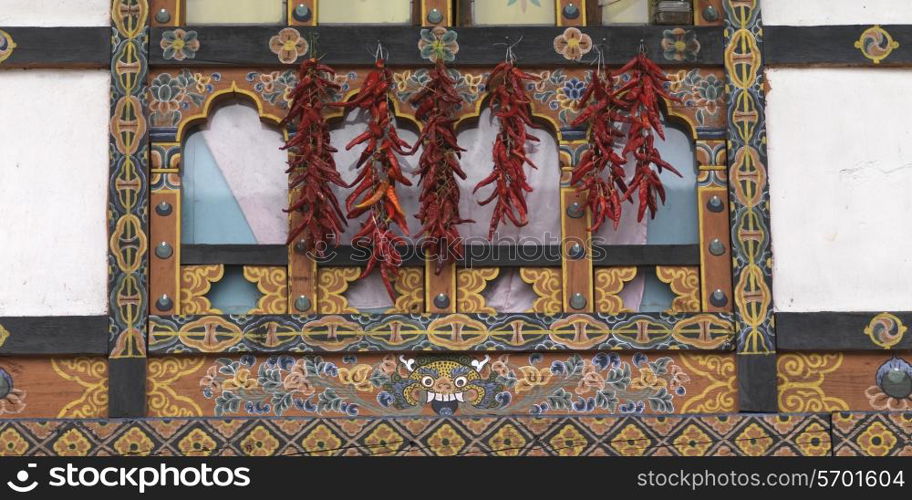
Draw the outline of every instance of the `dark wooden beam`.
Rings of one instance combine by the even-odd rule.
[[[737,374],[739,402],[739,411],[744,413],[773,412],[778,412],[778,398],[776,353],[769,354],[740,354],[736,356],[737,362]]]
[[[319,36],[319,47],[326,63],[336,65],[363,65],[372,63],[378,41],[389,53],[388,64],[396,66],[426,65],[431,63],[421,58],[418,48],[421,27],[411,26],[324,26],[297,28],[307,40],[313,32]],[[589,65],[595,56],[594,52],[582,62],[569,61],[553,49],[553,40],[564,32],[565,28],[520,26],[510,27],[457,27],[459,51],[453,66],[480,65],[491,66],[503,61],[506,48],[503,43],[519,41],[514,50],[520,64],[525,66],[558,65],[562,66]],[[196,31],[201,46],[193,57],[181,61],[165,60],[160,45],[164,32],[174,28],[152,28],[150,63],[154,65],[206,66],[244,66],[281,65],[276,54],[271,52],[268,45],[270,38],[278,33],[277,26],[190,26],[181,29]],[[665,66],[723,65],[722,27],[685,27],[695,33],[701,48],[693,61],[666,60],[661,45],[666,31],[675,28],[671,26],[612,26],[582,28],[596,44],[607,46],[605,64],[622,65],[636,54],[642,40],[650,57]]]
[[[49,316],[47,317],[8,317],[0,318],[0,327],[9,334],[4,341],[0,332],[0,355],[106,355],[108,351],[108,316]]]
[[[883,42],[877,43],[872,38],[870,46],[889,50],[889,54],[877,63],[863,53],[864,41],[859,48],[855,45],[866,31],[875,27],[868,25],[833,25],[831,26],[763,26],[764,52],[767,65],[793,65],[797,66],[814,65],[854,66],[880,67],[912,64],[912,25],[882,25],[878,27],[888,34],[899,46],[895,48],[887,46],[889,39],[877,37]]]
[[[109,391],[108,416],[112,418],[131,418],[146,416],[146,378],[147,358],[109,358],[108,363],[108,377]]]
[[[699,245],[594,245],[592,259],[595,266],[700,266]],[[557,267],[561,265],[560,245],[493,245],[469,245],[465,247],[463,258],[457,262],[463,267]],[[230,265],[287,266],[287,248],[283,245],[181,245],[181,265],[225,264]],[[364,265],[369,253],[365,248],[344,245],[327,251],[326,256],[318,259],[319,265],[333,267],[352,267]],[[420,250],[413,245],[402,250],[405,266],[423,266],[423,256]]]
[[[15,45],[9,57],[0,64],[0,68],[68,67],[85,68],[102,68],[110,66],[111,52],[111,28],[103,26],[99,27],[0,27],[1,30],[7,33]]]
[[[878,351],[882,352],[886,349],[901,350],[912,350],[912,333],[905,330],[912,322],[912,312],[895,312],[889,313],[867,312],[802,312],[798,313],[781,312],[776,313],[777,349],[784,351]]]

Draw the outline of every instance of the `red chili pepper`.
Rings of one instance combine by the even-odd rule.
[[[455,116],[461,104],[461,99],[455,89],[455,82],[441,60],[437,62],[423,88],[413,96],[410,102],[416,110],[415,116],[424,126],[415,147],[424,146],[419,162],[419,171],[421,191],[419,199],[420,209],[416,217],[423,223],[420,236],[424,236],[423,247],[427,258],[435,260],[437,274],[447,264],[462,256],[463,250],[462,240],[457,225],[473,221],[462,219],[459,213],[460,194],[456,178],[467,179],[459,164],[462,148],[458,147],[455,131]]]
[[[336,168],[333,155],[336,150],[330,144],[330,131],[323,114],[324,106],[333,99],[340,87],[333,82],[334,71],[312,58],[301,63],[298,72],[298,83],[291,94],[292,102],[288,113],[280,125],[291,128],[293,132],[283,149],[290,151],[287,173],[290,173],[289,187],[292,194],[287,212],[298,211],[301,215],[298,224],[289,231],[288,244],[301,236],[308,250],[315,249],[322,254],[330,241],[338,245],[338,236],[346,223],[331,185],[345,186]]]
[[[474,192],[489,185],[495,185],[491,195],[479,204],[484,205],[496,200],[489,229],[488,237],[492,240],[496,230],[506,216],[514,225],[521,227],[528,223],[528,209],[524,195],[534,189],[528,184],[524,166],[527,164],[533,168],[538,168],[525,154],[525,148],[528,142],[539,140],[528,133],[527,127],[534,127],[531,115],[531,101],[526,92],[526,81],[539,79],[534,76],[521,71],[511,62],[504,62],[497,65],[488,77],[486,84],[490,98],[490,105],[500,124],[500,130],[494,143],[492,173],[475,187]]]
[[[606,71],[598,69],[592,73],[591,80],[580,102],[584,104],[591,101],[572,123],[572,126],[578,126],[587,121],[591,122],[589,138],[589,148],[583,154],[580,161],[575,167],[571,177],[571,184],[577,185],[577,191],[587,193],[586,202],[593,218],[589,231],[596,231],[607,220],[611,220],[616,230],[620,221],[622,210],[620,196],[618,190],[626,191],[624,167],[626,160],[616,152],[616,141],[625,136],[620,130],[620,126],[624,120],[622,113],[626,105],[615,96],[614,85],[615,77]]]
[[[411,186],[410,181],[403,176],[397,155],[411,154],[411,146],[398,137],[389,100],[389,91],[392,86],[392,74],[382,59],[378,59],[374,68],[367,76],[357,96],[349,102],[331,103],[337,107],[358,107],[370,111],[370,120],[367,130],[349,142],[345,149],[350,149],[358,145],[367,144],[356,165],[360,171],[354,182],[346,187],[355,187],[346,200],[347,217],[351,219],[368,214],[360,229],[353,239],[353,243],[370,246],[370,256],[361,276],[365,277],[379,266],[382,280],[391,298],[395,301],[396,295],[393,284],[398,278],[398,269],[403,261],[397,247],[407,244],[405,239],[392,230],[394,223],[405,236],[410,233],[396,193],[396,182]]]
[[[674,101],[680,102],[663,88],[668,79],[663,71],[642,52],[622,68],[622,72],[629,72],[630,80],[615,93],[628,110],[628,121],[630,125],[627,135],[627,143],[623,151],[623,156],[632,155],[636,163],[634,176],[624,193],[623,200],[632,200],[633,194],[637,195],[639,203],[637,220],[641,221],[648,209],[651,218],[655,217],[658,205],[656,197],[665,203],[665,190],[659,176],[666,169],[679,176],[682,175],[668,163],[664,161],[655,146],[654,132],[664,139],[664,133],[659,105],[659,96]]]
[[[593,216],[593,223],[589,230],[595,231],[609,218],[617,230],[622,212],[622,203],[637,194],[639,200],[638,221],[642,221],[647,208],[654,219],[657,208],[656,195],[664,204],[666,191],[658,175],[665,169],[680,175],[672,166],[663,160],[654,145],[653,131],[664,137],[658,98],[663,97],[673,101],[678,101],[665,90],[663,84],[668,81],[663,71],[644,54],[640,53],[617,72],[617,76],[629,72],[630,79],[616,89],[616,76],[598,69],[594,72],[580,103],[590,102],[571,125],[578,126],[587,121],[591,122],[589,147],[572,173],[571,183],[577,186],[578,191],[587,193],[586,203]],[[634,178],[626,185],[624,168],[629,154],[636,162]],[[616,152],[617,140],[627,138],[621,155]],[[624,123],[630,124],[625,135],[621,129]],[[658,172],[652,170],[651,165],[657,166]]]

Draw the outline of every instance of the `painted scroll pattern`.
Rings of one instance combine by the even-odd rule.
[[[738,330],[738,352],[744,354],[769,354],[775,352],[775,335],[773,327],[772,280],[772,258],[769,227],[769,186],[768,182],[763,80],[762,31],[759,2],[755,0],[726,0],[724,4],[726,14],[725,35],[726,48],[725,53],[726,80],[730,91],[728,111],[729,145],[729,162],[734,290],[734,300]]]
[[[221,314],[218,309],[214,308],[207,296],[213,283],[217,282],[224,277],[224,265],[205,265],[181,266],[180,307],[183,314]]]
[[[147,20],[149,9],[148,0],[112,0],[111,114],[110,133],[110,189],[108,205],[108,223],[109,243],[108,260],[109,274],[108,279],[110,320],[109,333],[111,358],[144,358],[146,353],[146,324],[145,315],[148,305],[148,244],[147,240],[149,184],[148,173],[148,145],[144,115],[143,90],[148,70],[148,31]]]
[[[552,268],[521,268],[520,273],[521,279],[526,283],[531,285],[537,297],[532,306],[530,312],[552,314],[560,311],[562,307],[562,285],[560,269]]]
[[[150,349],[157,354],[173,352],[341,352],[431,350],[437,351],[606,350],[650,350],[683,349],[722,351],[733,349],[733,330],[730,315],[722,314],[665,313],[579,314],[568,313],[550,314],[398,314],[384,315],[325,313],[320,315],[254,315],[150,317]]]

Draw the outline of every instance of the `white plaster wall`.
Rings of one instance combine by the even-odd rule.
[[[852,24],[912,24],[912,3],[908,0],[760,0],[764,25],[829,25]]]
[[[785,311],[909,310],[912,306],[912,238],[908,225],[912,211],[912,142],[912,100],[906,98],[912,77],[912,70],[876,69],[771,69],[766,72],[771,86],[768,96],[767,116],[774,270],[774,295],[777,310]]]
[[[106,313],[106,212],[108,157],[109,72],[101,70],[1,70],[0,75],[0,239],[0,316],[94,315]]]
[[[0,0],[0,26],[102,26],[110,24],[110,12],[111,0]]]

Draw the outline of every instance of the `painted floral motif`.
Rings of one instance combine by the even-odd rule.
[[[458,35],[456,31],[447,29],[441,26],[438,26],[432,29],[422,29],[420,33],[420,39],[418,43],[418,47],[422,58],[435,62],[439,60],[446,62],[451,62],[455,60],[455,56],[459,52]]]
[[[704,456],[709,447],[713,444],[713,440],[696,425],[692,424],[685,428],[685,430],[675,438],[673,442],[676,449],[681,456]]]
[[[621,455],[626,456],[641,456],[649,449],[653,442],[639,427],[633,424],[629,424],[622,429],[610,442],[611,447]]]
[[[282,109],[288,109],[292,101],[291,93],[297,84],[297,74],[293,70],[260,72],[248,72],[245,79],[253,84],[253,90],[257,93],[268,103]],[[334,100],[341,100],[351,89],[351,82],[357,80],[357,72],[351,71],[345,74],[337,74],[334,82],[341,87]]]
[[[466,442],[459,433],[448,424],[444,424],[427,439],[427,443],[435,452],[437,456],[453,456],[458,454],[466,444]]]
[[[320,424],[316,427],[303,439],[302,444],[305,450],[309,455],[320,456],[329,456],[335,453],[342,445],[342,440],[325,425]]]
[[[553,451],[559,456],[580,456],[589,443],[585,436],[581,434],[577,428],[570,424],[563,426],[549,441]]]
[[[697,39],[696,32],[682,28],[675,28],[668,30],[664,30],[661,45],[666,60],[673,61],[684,61],[691,62],[696,61],[701,48],[701,45]]]
[[[371,449],[372,453],[380,455],[383,454],[391,454],[396,452],[404,445],[404,438],[400,435],[391,427],[385,424],[379,424],[364,440],[364,444]]]
[[[22,456],[29,448],[29,444],[22,436],[19,432],[12,428],[8,428],[1,432],[0,433],[0,456]]]
[[[517,430],[515,426],[509,424],[502,427],[494,434],[489,439],[487,443],[493,452],[499,456],[519,456],[527,442],[521,433]]]
[[[577,28],[573,27],[569,27],[560,35],[555,38],[553,44],[555,51],[567,60],[578,61],[586,54],[592,50],[593,46],[592,40],[590,36],[582,32]]]
[[[15,388],[13,380],[10,374],[5,370],[0,367],[0,415],[7,414],[17,414],[22,412],[26,408],[25,399],[26,395],[25,391]]]
[[[149,107],[153,126],[160,127],[175,127],[181,120],[181,110],[189,108],[191,104],[195,106],[202,105],[207,95],[215,89],[213,83],[221,80],[221,73],[215,73],[205,75],[184,69],[175,75],[164,73],[157,76],[151,83],[149,93]]]
[[[144,456],[150,454],[154,448],[154,444],[147,434],[137,427],[132,427],[114,442],[114,448],[121,456],[134,456],[139,455]]]
[[[869,426],[856,438],[856,442],[867,456],[884,456],[888,455],[898,440],[895,434],[880,422],[875,422]]]
[[[725,108],[725,98],[724,81],[714,74],[701,72],[698,68],[690,70],[682,70],[669,75],[668,89],[673,96],[679,98],[683,106],[696,109],[694,115],[698,126],[703,126],[717,122],[720,114]]]
[[[272,52],[277,55],[280,62],[284,64],[292,64],[300,57],[305,55],[309,49],[309,44],[294,27],[283,28],[277,35],[271,37],[269,41],[269,47]]]
[[[166,60],[182,61],[186,59],[194,59],[197,51],[200,49],[200,42],[196,31],[186,31],[182,29],[176,29],[163,32],[160,46],[163,51],[163,58]]]
[[[876,410],[899,411],[906,411],[912,408],[912,364],[901,358],[893,357],[879,367],[875,377],[876,384],[867,388],[865,394],[872,408]]]
[[[216,443],[210,436],[200,429],[194,429],[178,442],[178,448],[184,456],[206,456],[210,455],[215,451]]]
[[[463,355],[406,357],[389,355],[372,363],[359,362],[356,355],[346,356],[341,365],[313,356],[295,357],[288,355],[273,356],[260,360],[249,354],[236,359],[220,358],[199,381],[203,397],[214,401],[216,416],[239,414],[281,416],[289,412],[308,414],[354,416],[363,411],[370,414],[389,414],[392,408],[397,415],[437,414],[443,416],[489,414],[495,410],[532,414],[614,412],[629,414],[674,412],[676,400],[686,395],[690,376],[668,356],[650,360],[646,354],[638,353],[628,363],[614,353],[598,353],[588,358],[577,354],[547,362],[542,354],[528,355],[527,364],[518,364],[507,354],[495,358]]]
[[[67,431],[54,442],[53,447],[54,451],[60,456],[86,456],[91,449],[91,445],[83,433],[76,429],[71,429]]]
[[[774,440],[762,427],[755,423],[752,423],[740,434],[736,438],[737,445],[744,455],[749,456],[762,456],[772,445]]]
[[[534,74],[539,78],[538,82],[530,83],[528,89],[532,94],[533,99],[541,103],[549,109],[558,112],[558,118],[562,129],[570,128],[570,124],[579,114],[579,103],[588,84],[591,72],[587,72],[585,78],[570,77],[561,69]]]
[[[670,413],[674,411],[674,398],[686,395],[684,384],[690,380],[667,356],[650,361],[645,353],[637,353],[633,358],[634,373],[630,363],[622,361],[616,353],[599,353],[587,360],[578,355],[573,355],[565,361],[554,361],[550,368],[552,375],[566,379],[579,379],[573,394],[562,387],[555,390],[531,409],[531,413],[543,413],[547,411],[571,411],[583,413],[597,411],[629,413],[643,413],[647,406],[653,411],[659,413]]]
[[[804,456],[825,456],[829,454],[831,446],[829,431],[817,422],[809,425],[795,438],[795,442]]]
[[[273,456],[280,443],[274,435],[262,425],[259,425],[241,441],[240,446],[247,456]]]
[[[484,82],[487,78],[487,73],[474,75],[469,73],[463,73],[454,69],[449,69],[451,77],[455,82],[455,87],[457,92],[463,100],[463,104],[473,108],[485,92]],[[427,69],[420,69],[415,71],[407,70],[393,74],[396,97],[400,102],[408,102],[414,94],[422,88],[429,78]]]

